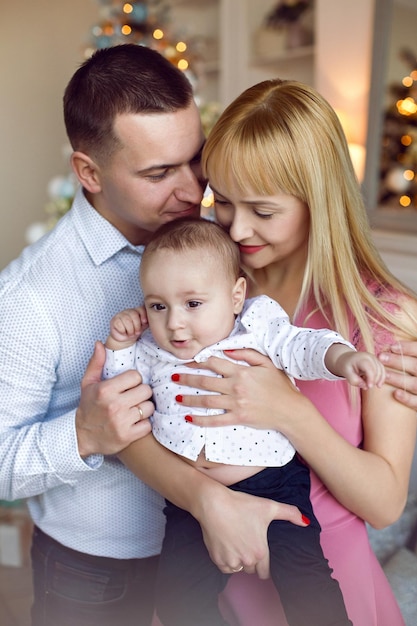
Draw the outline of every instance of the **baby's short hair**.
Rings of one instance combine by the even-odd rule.
[[[186,252],[190,250],[197,250],[214,255],[222,264],[227,273],[235,280],[241,275],[240,264],[240,257],[238,248],[229,235],[220,225],[205,219],[186,218],[174,220],[164,224],[155,232],[146,246],[142,257],[141,268],[145,269],[154,252],[164,249],[179,252]]]

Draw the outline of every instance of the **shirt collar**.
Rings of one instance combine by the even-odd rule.
[[[89,202],[85,196],[82,187],[79,187],[76,193],[71,210],[72,210],[75,227],[84,245],[95,265],[100,265],[124,248],[132,250],[140,254],[143,252],[144,245],[134,246],[126,239],[122,233],[96,211],[96,210]]]

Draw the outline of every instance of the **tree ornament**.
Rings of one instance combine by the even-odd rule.
[[[410,186],[410,181],[405,178],[405,170],[402,166],[394,167],[388,171],[385,177],[385,185],[388,190],[397,194],[406,192]]]

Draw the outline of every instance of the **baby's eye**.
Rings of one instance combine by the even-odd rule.
[[[166,306],[160,303],[155,303],[151,305],[150,308],[156,311],[160,311],[165,310]]]
[[[202,303],[199,301],[191,300],[193,301],[189,301],[187,304],[189,308],[196,308],[200,306],[201,306]]]

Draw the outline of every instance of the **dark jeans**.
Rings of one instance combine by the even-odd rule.
[[[273,521],[268,528],[271,576],[279,593],[289,626],[319,626],[352,625],[347,615],[338,582],[331,577],[331,569],[323,554],[320,543],[320,526],[314,515],[309,498],[310,490],[309,470],[296,456],[289,464],[279,468],[268,468],[249,478],[233,485],[231,489],[295,505],[312,521],[309,527],[300,527],[286,521]],[[204,544],[200,526],[190,514],[168,502],[165,510],[167,525],[159,566],[156,593],[157,614],[165,626],[223,626],[227,623],[222,618],[217,605],[218,595],[224,588],[229,576],[221,573],[211,560]]]
[[[35,527],[31,552],[34,589],[34,603],[32,609],[32,626],[147,626],[151,624],[154,607],[154,587],[158,562],[158,557],[122,560],[89,555],[78,552],[63,546]]]

